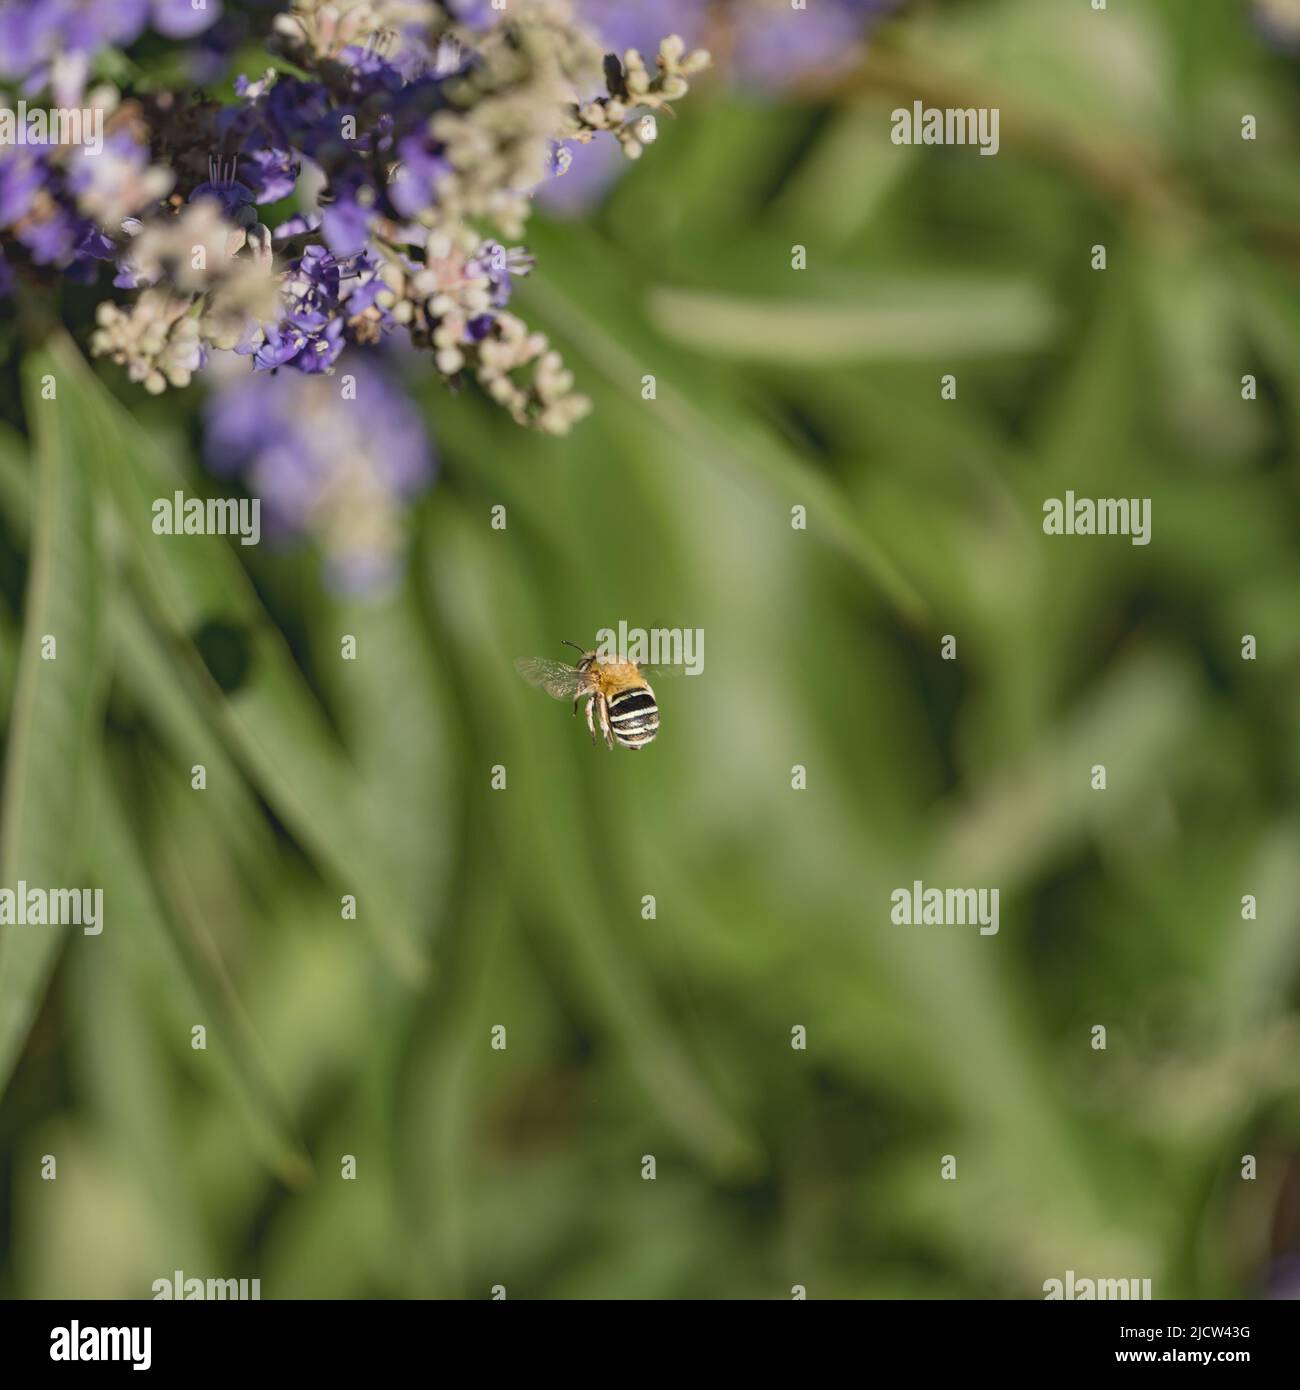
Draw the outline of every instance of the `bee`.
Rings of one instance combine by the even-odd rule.
[[[572,699],[575,717],[580,702],[586,700],[585,717],[594,745],[597,734],[596,721],[610,751],[616,743],[633,751],[644,747],[655,738],[659,728],[659,715],[655,695],[636,662],[613,657],[599,657],[596,651],[585,651],[576,643],[564,641],[582,655],[576,666],[543,658],[520,658],[515,667],[529,684],[540,688],[556,699]]]

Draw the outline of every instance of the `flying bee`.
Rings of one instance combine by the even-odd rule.
[[[528,683],[544,690],[555,699],[572,699],[575,717],[580,702],[585,700],[586,722],[595,744],[598,727],[611,751],[616,743],[631,750],[641,749],[654,739],[659,729],[659,716],[655,695],[636,662],[615,657],[600,657],[595,650],[585,651],[577,644],[565,641],[582,655],[576,666],[543,658],[520,658],[514,665]]]

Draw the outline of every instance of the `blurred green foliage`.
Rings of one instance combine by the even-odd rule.
[[[417,390],[443,457],[440,483],[418,507],[407,584],[384,604],[343,603],[321,591],[314,557],[151,535],[148,499],[199,484],[191,396],[144,403],[57,338],[27,364],[27,434],[0,432],[0,707],[7,713],[2,876],[105,886],[104,935],[0,930],[1,1290],[10,1296],[143,1296],[169,1273],[260,1278],[266,1297],[623,1297],[861,1297],[1036,1297],[1053,1276],[1152,1277],[1156,1296],[1255,1296],[1300,1237],[1300,1020],[1297,1015],[1300,770],[1297,476],[1300,212],[1295,68],[1265,46],[1244,3],[969,2],[913,6],[881,32],[861,72],[773,105],[705,91],[588,221],[535,225],[523,310],[561,345],[597,410],[567,441],[527,438],[480,400]],[[516,680],[510,663],[623,621],[705,629],[705,674],[660,687],[663,733],[643,755],[592,749],[581,723]],[[1001,108],[1002,152],[892,146],[889,110],[913,101]],[[1001,932],[892,926],[889,892],[912,882],[1001,888]],[[1064,492],[1152,499],[1153,543],[1043,536],[1041,503]],[[41,409],[37,381],[56,370],[60,410]],[[39,635],[58,630],[58,663],[39,661]]]

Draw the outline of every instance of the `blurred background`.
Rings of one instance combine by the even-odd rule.
[[[588,11],[613,47],[679,31],[720,60],[635,167],[579,152],[528,228],[538,265],[514,305],[561,346],[596,409],[566,440],[528,436],[471,390],[452,398],[400,353],[364,358],[383,406],[359,422],[321,378],[218,379],[154,401],[59,340],[24,352],[18,324],[5,324],[0,462],[0,705],[7,722],[4,860],[40,865],[47,883],[104,887],[103,935],[0,928],[0,1292],[9,1297],[147,1297],[158,1277],[258,1277],[267,1297],[703,1298],[1039,1298],[1051,1277],[1151,1278],[1155,1297],[1300,1297],[1300,636],[1298,3],[1225,0],[984,0],[709,4],[607,0]],[[704,674],[660,685],[661,735],[643,754],[593,749],[579,720],[517,679],[514,657],[553,656],[619,624],[704,629]],[[260,547],[151,535],[149,501],[172,492],[261,497],[273,532]],[[915,880],[1001,889],[1000,933],[891,924],[890,892]],[[1042,501],[1065,493],[1151,498],[1152,543],[1043,536]],[[999,107],[1001,151],[892,145],[890,111],[912,104]],[[65,409],[31,410],[51,369]],[[53,664],[22,644],[60,633]],[[61,484],[34,489],[34,458]]]

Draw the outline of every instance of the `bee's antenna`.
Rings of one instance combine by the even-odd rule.
[[[562,644],[571,646],[576,650],[585,655],[585,650],[578,644],[566,639],[562,639]]]

